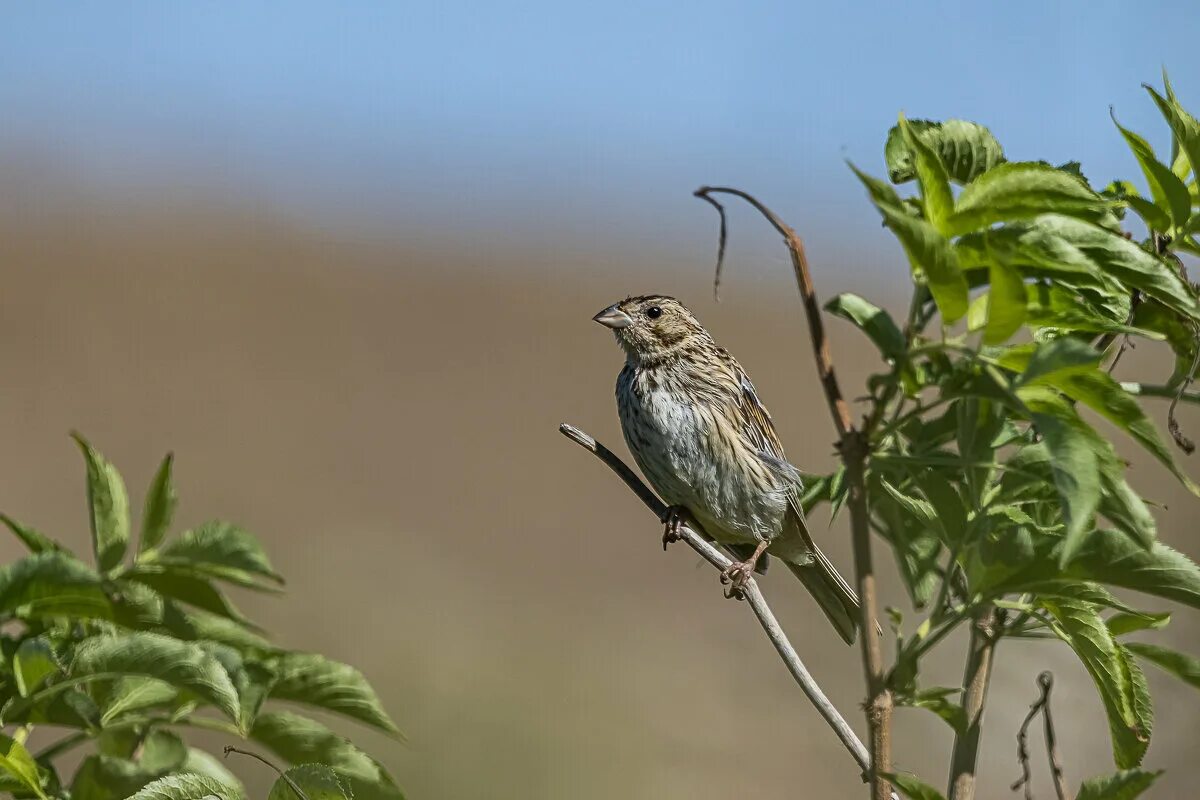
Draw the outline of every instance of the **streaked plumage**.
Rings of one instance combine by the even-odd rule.
[[[656,295],[628,298],[597,314],[595,320],[613,329],[627,361],[618,378],[616,394],[625,439],[645,477],[669,505],[683,507],[699,521],[710,536],[743,560],[732,573],[735,586],[757,566],[750,556],[761,543],[767,554],[780,558],[802,580],[845,641],[853,642],[859,615],[856,594],[811,540],[797,498],[801,477],[787,460],[769,415],[741,366],[725,349],[718,346],[689,310],[673,298]]]

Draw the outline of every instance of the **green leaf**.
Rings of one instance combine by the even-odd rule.
[[[77,432],[73,436],[83,453],[87,466],[87,490],[94,549],[98,568],[103,573],[110,572],[119,566],[127,548],[130,531],[129,502],[124,482],[116,468],[99,453]]]
[[[344,786],[338,776],[330,767],[323,764],[302,764],[286,771],[285,776],[304,793],[305,798],[300,797],[284,777],[277,779],[271,789],[268,800],[334,800],[352,800],[353,794],[348,786]]]
[[[178,502],[178,498],[172,480],[173,454],[168,453],[162,462],[153,480],[146,497],[142,521],[141,535],[139,545],[139,555],[156,547],[163,541],[169,529]]]
[[[1123,612],[1112,615],[1105,620],[1106,624],[1113,636],[1119,636],[1142,630],[1155,630],[1163,628],[1169,623],[1171,616],[1169,612],[1151,613],[1144,612],[1130,613]]]
[[[930,291],[945,322],[952,323],[966,314],[968,304],[968,288],[954,251],[947,240],[930,224],[909,214],[897,203],[893,205],[885,192],[881,191],[879,182],[860,172],[851,165],[855,173],[869,190],[885,223],[899,239],[909,259],[914,274],[924,276]]]
[[[89,566],[65,553],[53,551],[39,553],[0,567],[0,611],[24,618],[38,617],[69,616],[108,619],[112,614],[110,603],[101,586],[100,578]]]
[[[107,697],[101,723],[105,725],[124,714],[173,703],[178,698],[178,690],[170,684],[158,679],[138,676],[126,676],[117,679]]]
[[[935,789],[922,781],[914,775],[907,773],[882,773],[885,778],[906,797],[912,800],[944,800],[943,796]]]
[[[236,791],[239,796],[244,794],[244,789],[239,779],[225,767],[223,763],[207,752],[196,748],[188,748],[187,755],[180,771],[184,773],[195,773],[213,780]]]
[[[941,123],[922,120],[907,120],[907,127],[938,154],[951,179],[961,184],[966,184],[1005,159],[998,142],[986,127],[965,120],[951,119]],[[885,152],[890,181],[898,184],[917,178],[914,154],[898,124],[889,131]]]
[[[1182,470],[1177,463],[1172,452],[1158,434],[1157,429],[1145,414],[1135,397],[1126,391],[1106,372],[1097,368],[1066,373],[1061,372],[1044,377],[1044,382],[1054,387],[1070,398],[1091,408],[1128,434],[1171,471],[1180,482],[1194,494],[1200,496],[1200,489]]]
[[[133,761],[124,758],[100,754],[87,756],[76,771],[71,787],[71,800],[120,800],[136,793],[156,778],[158,774]]]
[[[209,579],[200,574],[189,574],[183,567],[142,563],[129,572],[129,579],[145,584],[164,596],[233,621],[244,626],[252,626],[249,621],[220,590],[213,586]]]
[[[1151,329],[1124,324],[1124,317],[1119,321],[1108,317],[1088,302],[1078,293],[1056,283],[1026,284],[1027,302],[1027,324],[1032,328],[1055,328],[1063,330],[1095,333],[1132,334],[1155,340],[1163,340],[1166,336]]]
[[[1200,123],[1180,105],[1174,97],[1163,98],[1151,86],[1144,86],[1156,104],[1171,128],[1180,148],[1186,155],[1194,172],[1200,168],[1200,142]]]
[[[1110,776],[1092,778],[1084,781],[1075,800],[1134,800],[1145,792],[1163,772],[1162,770],[1151,772],[1136,769],[1120,771]]]
[[[383,708],[375,692],[361,672],[346,664],[330,660],[319,654],[291,653],[281,656],[276,669],[277,678],[269,697],[302,703],[345,715],[392,734],[398,734],[399,730]]]
[[[1047,382],[1055,376],[1093,370],[1103,355],[1085,342],[1073,337],[1060,337],[1049,341],[1007,348],[993,359],[994,363],[1018,373],[1020,385],[1029,386]]]
[[[78,647],[68,675],[71,679],[105,677],[116,675],[137,675],[161,680],[177,688],[189,691],[210,703],[236,722],[239,717],[239,699],[229,676],[217,660],[198,645],[155,633],[138,632],[123,635],[97,636],[84,640]]]
[[[1082,180],[1068,173],[1045,164],[1034,162],[1008,162],[996,166],[977,178],[964,189],[948,222],[948,235],[968,233],[986,228],[996,223],[1031,219],[1050,212],[1094,221],[1100,220],[1110,207],[1109,202],[1089,188]]]
[[[887,359],[897,359],[904,354],[906,347],[904,336],[888,313],[853,293],[843,293],[836,296],[825,305],[825,310],[852,323],[866,334]]]
[[[339,775],[350,779],[352,790],[357,797],[399,798],[403,796],[386,770],[375,760],[348,741],[314,720],[290,712],[272,711],[260,714],[253,727],[250,736],[290,763],[318,762],[333,765]]]
[[[1091,605],[1062,598],[1042,599],[1041,604],[1056,619],[1055,633],[1072,647],[1093,679],[1103,702],[1108,717],[1115,761],[1118,767],[1126,769],[1138,766],[1148,746],[1150,733],[1149,724],[1148,696],[1142,697],[1136,679],[1130,668],[1137,669],[1135,664],[1127,658]]]
[[[1200,659],[1174,650],[1156,645],[1138,642],[1133,642],[1125,645],[1128,650],[1154,664],[1166,672],[1194,687],[1200,689]]]
[[[1103,449],[1103,440],[1083,421],[1069,404],[1045,396],[1037,397],[1032,393],[1038,386],[1018,388],[1018,394],[1029,408],[1036,428],[1043,437],[1049,455],[1053,479],[1061,500],[1067,529],[1059,555],[1060,566],[1067,565],[1083,545],[1092,526],[1093,518],[1101,497],[1100,460],[1097,451]]]
[[[1121,132],[1138,161],[1145,176],[1156,206],[1169,217],[1173,224],[1178,227],[1186,224],[1191,214],[1191,203],[1187,188],[1183,181],[1173,173],[1169,167],[1158,161],[1151,146],[1139,135],[1121,126],[1113,115],[1113,122]],[[1167,229],[1158,228],[1159,232],[1166,233]]]
[[[273,569],[262,546],[252,534],[228,522],[210,521],[195,529],[187,531],[156,553],[148,554],[145,563],[162,564],[177,567],[191,572],[253,588],[260,587],[260,577],[280,584],[284,581]]]
[[[38,767],[32,756],[21,741],[0,733],[0,773],[5,773],[12,777],[20,786],[32,792],[42,800],[47,800],[47,795],[43,789]]]
[[[983,334],[983,343],[991,345],[1000,344],[1009,339],[1022,325],[1026,319],[1027,296],[1024,280],[1019,272],[1008,262],[995,258],[989,265],[989,279],[991,288],[988,294],[988,313],[987,324]]]
[[[142,742],[142,751],[138,763],[145,769],[157,775],[161,775],[181,769],[186,761],[188,749],[181,738],[174,733],[163,730],[152,730]]]
[[[19,538],[32,553],[38,553],[50,551],[66,551],[65,547],[36,530],[19,522],[4,514],[0,514],[0,521],[9,528],[11,532]]]
[[[949,700],[948,695],[958,693],[962,690],[947,688],[933,689],[918,691],[910,697],[898,698],[898,702],[904,705],[929,710],[941,718],[954,730],[959,733],[965,732],[967,728],[967,718],[965,709],[959,704]]]
[[[221,783],[209,776],[196,773],[181,773],[164,777],[149,784],[132,796],[127,800],[201,800],[212,797],[222,800],[242,800],[243,796],[240,788]]]
[[[950,189],[946,170],[939,156],[907,123],[902,113],[898,124],[906,144],[913,154],[926,218],[941,235],[948,235],[947,221],[954,209],[954,199]]]
[[[23,697],[27,697],[41,685],[47,678],[60,672],[61,668],[54,650],[45,636],[26,638],[18,647],[13,657],[13,671],[18,693]]]
[[[211,641],[230,646],[241,651],[252,650],[268,652],[276,649],[268,640],[248,629],[241,624],[222,616],[198,609],[187,608],[171,600],[167,600],[164,605],[161,623],[173,636],[188,641]]]

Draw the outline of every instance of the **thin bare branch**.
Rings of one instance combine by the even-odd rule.
[[[797,683],[852,756],[865,776],[870,773],[870,757],[866,748],[827,697],[809,672],[785,634],[753,578],[744,585],[745,597],[763,629]],[[561,433],[593,454],[618,475],[656,517],[661,520],[668,508],[621,459],[589,435],[575,427],[565,423],[559,426]],[[726,569],[734,563],[707,539],[702,532],[683,524],[679,530],[680,539],[718,570]]]
[[[1050,707],[1050,696],[1053,686],[1053,673],[1044,671],[1036,677],[1041,695],[1032,705],[1018,732],[1018,757],[1022,772],[1022,777],[1012,784],[1011,789],[1015,791],[1023,787],[1025,800],[1033,800],[1027,738],[1029,725],[1038,713],[1042,713],[1044,724],[1045,741],[1048,759],[1058,800],[1072,800],[1072,795],[1066,781],[1057,747],[1055,730]]]
[[[226,757],[231,753],[235,753],[253,758],[268,766],[278,774],[301,800],[309,800],[306,794],[294,780],[282,770],[272,762],[259,754],[233,746],[226,745],[223,752]]]
[[[726,187],[701,187],[694,194],[718,207],[724,224],[724,209],[710,197],[716,193],[735,195],[752,205],[783,237],[789,252],[805,311],[817,369],[838,437],[838,450],[845,466],[857,588],[861,604],[862,655],[868,693],[864,706],[871,735],[872,793],[873,800],[887,800],[892,794],[889,784],[881,775],[891,772],[891,722],[894,700],[886,684],[880,637],[871,634],[879,629],[877,588],[872,559],[870,526],[865,479],[866,462],[869,455],[868,437],[855,426],[837,379],[818,301],[802,240],[795,231],[756,198],[742,190]]]
[[[727,219],[724,206],[709,195],[698,191],[694,195],[714,206],[719,215],[719,235],[717,260],[714,275],[713,290],[714,300],[719,302],[720,298],[719,289],[723,270],[727,239]]]

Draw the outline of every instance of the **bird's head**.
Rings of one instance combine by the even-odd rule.
[[[594,321],[612,329],[618,342],[630,358],[637,361],[658,360],[696,340],[711,341],[709,335],[689,310],[674,298],[661,295],[648,295],[628,298],[604,309],[593,317]]]

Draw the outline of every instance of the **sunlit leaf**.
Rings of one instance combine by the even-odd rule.
[[[31,792],[41,799],[46,800],[47,796],[43,788],[37,764],[32,756],[21,741],[0,733],[0,773],[6,774],[15,780],[17,784]]]
[[[140,554],[157,547],[163,540],[168,531],[177,505],[178,499],[172,480],[173,455],[168,453],[162,462],[155,476],[145,499],[139,548]]]
[[[13,656],[13,671],[18,693],[23,697],[27,697],[41,685],[47,678],[60,672],[61,666],[49,640],[43,636],[28,638],[21,642]]]
[[[1168,648],[1152,644],[1139,642],[1126,643],[1126,648],[1141,658],[1145,659],[1169,674],[1200,690],[1200,659]]]
[[[843,293],[836,296],[825,305],[825,310],[852,323],[866,334],[886,358],[895,359],[903,355],[906,347],[904,335],[888,313],[855,294]]]
[[[954,210],[954,199],[950,189],[948,175],[939,155],[907,123],[902,114],[898,124],[907,146],[913,155],[926,218],[941,235],[948,235],[947,221]]]
[[[242,800],[243,796],[240,788],[222,783],[209,776],[196,773],[179,773],[161,778],[152,782],[130,797],[129,800],[203,800],[207,798],[217,798],[217,800]]]
[[[1097,222],[1109,210],[1109,202],[1089,188],[1082,180],[1064,171],[1037,162],[1008,162],[996,166],[977,178],[964,189],[948,222],[948,235],[961,234],[981,230],[997,223],[1031,219],[1048,213],[1063,214]]]
[[[1191,214],[1191,204],[1187,189],[1183,181],[1173,173],[1169,167],[1158,161],[1151,146],[1139,135],[1125,128],[1118,123],[1114,115],[1113,120],[1136,157],[1145,176],[1156,206],[1164,212],[1176,227],[1185,225]],[[1167,232],[1160,228],[1160,232]]]
[[[98,569],[105,574],[119,566],[127,548],[130,531],[129,502],[124,482],[116,468],[98,452],[79,434],[72,434],[84,455],[87,468],[87,490],[93,543]]]
[[[1149,772],[1137,769],[1120,771],[1110,776],[1092,778],[1084,781],[1075,800],[1134,800],[1145,792],[1164,771]]]
[[[942,122],[932,122],[924,120],[908,120],[908,127],[938,153],[951,179],[960,184],[968,183],[997,164],[1004,162],[1004,156],[1000,145],[988,129],[981,125],[963,120],[953,119]],[[885,150],[885,155],[890,180],[895,183],[901,183],[914,179],[917,175],[914,155],[898,125],[889,130]]]
[[[330,660],[318,654],[290,653],[280,657],[276,669],[276,679],[269,697],[306,704],[345,715],[390,733],[396,734],[400,731],[384,710],[375,692],[361,672],[346,664]]]

